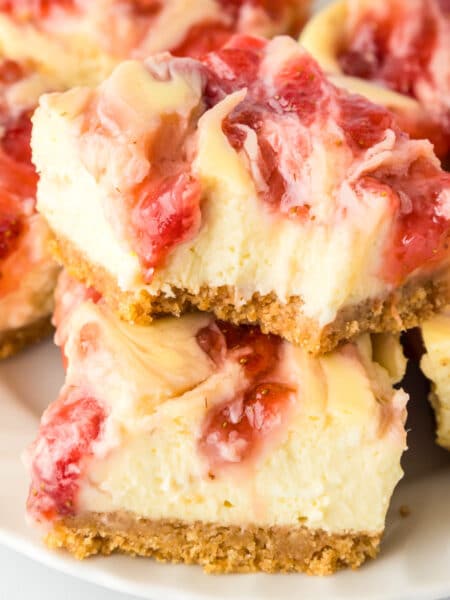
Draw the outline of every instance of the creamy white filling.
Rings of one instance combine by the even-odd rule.
[[[433,393],[429,396],[436,413],[437,429],[437,442],[450,450],[450,313],[448,309],[439,315],[422,324],[422,334],[427,353],[422,357],[421,366],[424,373],[433,383]]]
[[[331,532],[357,531],[374,532],[382,531],[391,494],[402,473],[400,466],[401,449],[385,440],[367,442],[362,431],[337,430],[333,426],[325,427],[322,418],[299,418],[290,425],[287,440],[256,467],[253,473],[225,474],[211,480],[205,471],[205,465],[198,455],[196,440],[199,424],[192,414],[195,409],[194,400],[185,406],[177,400],[176,413],[170,416],[161,416],[151,433],[134,436],[107,459],[90,464],[79,500],[79,510],[105,512],[126,510],[148,519],[180,519],[243,525],[251,523],[259,525],[302,525]]]
[[[372,363],[370,337],[364,336],[356,343],[319,359],[312,358],[303,350],[283,342],[278,377],[298,388],[289,419],[277,434],[269,436],[260,454],[249,462],[225,468],[212,467],[197,446],[207,411],[232,396],[242,383],[241,367],[236,362],[226,362],[219,370],[199,348],[195,335],[211,318],[204,314],[164,319],[148,327],[139,327],[120,322],[105,306],[86,302],[73,310],[64,326],[68,336],[65,352],[69,359],[66,386],[80,386],[107,406],[108,417],[103,438],[94,448],[94,456],[85,466],[77,507],[79,511],[104,511],[125,510],[150,519],[198,520],[228,524],[303,525],[332,532],[355,531],[379,532],[383,529],[385,515],[394,486],[402,475],[400,460],[406,442],[404,427],[406,393],[391,389],[388,373],[379,365]],[[80,336],[85,325],[97,327],[91,346],[84,344],[80,353]]]

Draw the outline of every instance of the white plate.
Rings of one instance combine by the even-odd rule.
[[[227,600],[276,600],[296,598],[322,600],[426,599],[430,600],[450,596],[450,454],[440,450],[433,443],[432,420],[425,398],[424,382],[417,378],[410,383],[416,392],[410,417],[409,450],[405,455],[404,466],[407,475],[395,492],[389,517],[381,556],[355,572],[346,571],[327,578],[314,578],[302,575],[276,575],[207,576],[197,567],[159,564],[147,559],[133,559],[121,556],[90,559],[80,563],[64,553],[50,553],[41,544],[38,533],[28,526],[23,517],[28,482],[18,455],[33,438],[41,411],[49,401],[55,398],[62,379],[59,352],[48,341],[0,365],[0,542],[5,544],[51,567],[86,580],[120,591],[151,599],[178,600],[202,599]],[[412,511],[408,518],[400,518],[399,507],[404,504]]]

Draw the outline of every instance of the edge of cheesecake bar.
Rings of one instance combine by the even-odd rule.
[[[435,313],[450,301],[450,288],[444,276],[431,281],[416,282],[411,281],[382,298],[371,299],[341,309],[334,321],[322,328],[312,319],[302,314],[302,301],[300,297],[291,297],[286,304],[282,302],[272,293],[267,295],[254,294],[250,300],[237,306],[234,302],[236,290],[229,286],[201,288],[198,294],[193,294],[184,289],[173,289],[170,297],[162,292],[157,295],[150,295],[145,289],[136,294],[121,290],[115,278],[102,266],[93,264],[67,239],[58,236],[52,244],[55,257],[63,264],[70,274],[87,285],[95,288],[105,297],[112,308],[124,321],[147,325],[156,315],[167,314],[179,315],[193,309],[213,312],[217,318],[237,324],[258,324],[263,332],[276,334],[314,354],[322,354],[331,351],[344,341],[352,339],[363,332],[378,333],[387,331],[398,332],[415,326]]]

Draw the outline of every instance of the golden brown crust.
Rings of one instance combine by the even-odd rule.
[[[50,335],[53,330],[51,323],[51,316],[48,315],[26,326],[10,330],[0,333],[0,359],[5,359],[17,353],[27,346],[37,342]]]
[[[381,534],[353,533],[330,534],[322,530],[312,530],[302,526],[285,526],[263,527],[250,525],[244,527],[198,522],[187,523],[179,520],[156,520],[140,519],[123,512],[109,513],[93,513],[66,519],[56,524],[45,542],[52,548],[65,548],[80,559],[97,554],[108,555],[116,551],[137,556],[150,556],[159,561],[182,562],[189,564],[200,564],[207,573],[251,572],[262,571],[270,573],[300,571],[315,575],[327,575],[345,567],[357,568],[368,558],[373,558],[377,555]]]
[[[368,300],[341,310],[334,321],[322,329],[317,322],[303,314],[301,297],[291,297],[287,303],[281,303],[273,293],[265,296],[256,293],[248,302],[237,307],[234,303],[235,291],[233,287],[203,288],[195,296],[184,290],[172,288],[173,296],[168,297],[162,292],[154,297],[144,290],[135,294],[120,290],[115,279],[102,267],[90,263],[69,241],[59,238],[55,244],[55,255],[73,276],[100,291],[120,317],[129,322],[147,324],[157,314],[173,314],[177,316],[186,311],[194,309],[213,312],[218,318],[235,323],[258,323],[263,332],[278,334],[291,342],[302,346],[312,353],[321,354],[331,351],[341,342],[351,339],[364,332],[396,332],[413,327],[436,312],[450,301],[450,291],[447,281],[450,277],[441,277],[439,281],[410,282],[384,298]]]

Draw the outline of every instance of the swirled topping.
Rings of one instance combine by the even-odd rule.
[[[443,0],[395,0],[385,3],[349,2],[349,16],[347,24],[347,40],[339,56],[340,65],[346,74],[379,83],[393,90],[417,99],[434,118],[435,126],[431,122],[428,129],[423,127],[417,133],[428,134],[435,143],[439,154],[445,154],[450,149],[450,64],[448,58],[450,54],[450,10],[447,2]],[[438,136],[437,127],[441,130]]]

